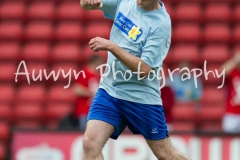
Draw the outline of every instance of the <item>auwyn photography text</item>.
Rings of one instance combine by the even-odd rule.
[[[84,71],[82,70],[78,72],[77,71],[70,68],[67,72],[60,68],[57,72],[55,71],[46,72],[48,71],[45,69],[40,69],[38,75],[35,74],[35,69],[32,70],[31,77],[26,64],[25,61],[21,61],[18,66],[17,70],[15,74],[15,82],[18,82],[18,77],[21,76],[25,76],[27,80],[28,84],[31,84],[31,81],[42,81],[44,76],[45,80],[49,80],[52,76],[54,81],[57,81],[61,73],[63,77],[64,78],[68,79],[68,84],[62,88],[66,89],[70,86],[72,79],[73,76],[75,80],[80,76],[82,76],[85,80],[86,76],[86,75]],[[162,81],[160,88],[164,87],[166,83],[166,79],[165,74],[162,67],[161,67],[156,70],[151,70],[148,75],[149,76],[143,77],[139,76],[144,72],[141,72],[141,62],[139,62],[138,66],[138,70],[137,72],[133,72],[129,70],[127,70],[123,73],[122,71],[116,71],[114,65],[115,67],[115,62],[113,61],[112,65],[107,64],[103,64],[97,67],[96,69],[100,71],[100,75],[101,77],[105,77],[109,75],[110,74],[112,74],[113,78],[116,80],[118,74],[120,74],[122,78],[126,81],[129,81],[132,77],[133,75],[137,75],[138,79],[138,80],[142,80],[146,78],[150,81],[151,81],[156,78]],[[220,73],[217,69],[213,70],[207,70],[207,62],[205,59],[203,69],[197,68],[190,69],[186,67],[182,68],[177,68],[173,70],[168,69],[168,74],[171,81],[174,81],[173,76],[174,72],[178,72],[182,73],[181,80],[184,81],[193,78],[195,83],[195,87],[197,88],[197,79],[203,75],[206,80],[208,80],[209,74],[213,74],[214,78],[222,79],[222,83],[217,88],[219,89],[223,87],[225,80],[225,69],[223,69]],[[104,72],[104,68],[106,68],[108,72]],[[112,71],[111,73],[109,72]]]

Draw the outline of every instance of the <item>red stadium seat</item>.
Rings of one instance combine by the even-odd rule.
[[[194,109],[194,105],[190,103],[177,103],[173,108],[172,113],[174,121],[193,121],[194,119],[195,113]]]
[[[170,49],[165,59],[164,60],[164,65],[165,63],[170,65],[170,64],[174,63],[173,58],[173,51],[170,46]]]
[[[176,7],[175,16],[176,20],[179,21],[191,21],[198,22],[201,18],[201,8],[200,4],[196,3],[181,3]]]
[[[6,158],[7,154],[7,145],[2,142],[0,142],[0,160],[4,160],[8,159]]]
[[[47,125],[45,125],[48,130],[57,130],[59,127],[59,121],[61,120],[57,119],[59,120],[48,120],[46,124]],[[60,117],[60,119],[61,119],[61,118]]]
[[[77,20],[82,20],[84,16],[84,12],[82,8],[80,6],[78,1],[74,2],[76,1],[66,1],[62,2],[58,8],[57,14],[58,18],[58,19],[63,20],[70,20],[68,19]]]
[[[102,21],[100,22],[105,21],[106,21],[104,18],[104,16],[103,11],[99,10],[87,10],[87,12],[86,10],[84,14],[85,16],[85,21],[89,22],[96,21],[100,21],[98,22]]]
[[[47,96],[49,101],[52,102],[69,102],[69,103],[74,101],[75,100],[75,96],[71,88],[64,89],[64,86],[67,84],[60,85],[60,84],[58,85],[53,85],[49,90],[49,92]]]
[[[199,49],[197,45],[183,45],[185,44],[181,45],[182,44],[175,46],[173,49],[172,55],[173,57],[173,61],[177,62],[184,61],[197,62],[197,61],[199,54]]]
[[[235,26],[233,33],[233,38],[236,44],[239,44],[240,40],[240,22],[239,24]]]
[[[0,60],[18,60],[18,59],[20,52],[20,47],[19,43],[11,42],[3,42],[1,43],[0,44]]]
[[[202,54],[202,60],[205,61],[205,60],[210,63],[213,62],[217,62],[222,63],[227,60],[230,56],[230,52],[228,46],[226,45],[222,45],[208,44],[210,45],[206,45],[203,49],[202,52],[201,56]]]
[[[16,73],[17,69],[17,67],[15,63],[11,63],[1,62],[0,65],[0,82],[3,81],[10,82],[14,82],[15,77],[14,73]]]
[[[55,8],[54,8],[55,6],[53,2],[49,1],[35,1],[31,4],[30,5],[28,9],[28,18],[31,19],[35,20],[38,19],[49,20],[53,20],[55,15]]]
[[[240,3],[237,4],[239,5],[236,5],[234,12],[234,18],[235,22],[239,22],[240,20]]]
[[[47,105],[46,114],[47,118],[49,122],[53,120],[59,121],[61,119],[69,114],[72,110],[72,108],[73,108],[71,103],[50,103]]]
[[[221,121],[224,114],[225,108],[224,109],[224,104],[220,104],[218,105],[206,105],[202,107],[200,113],[200,117],[201,121]]]
[[[210,24],[208,25],[207,25],[204,31],[204,33],[205,41],[209,43],[210,42],[221,42],[228,43],[230,40],[231,35],[230,31],[231,33],[229,26],[226,24]]]
[[[201,100],[203,104],[209,103],[210,105],[210,103],[213,104],[213,103],[218,104],[220,103],[221,104],[225,103],[226,95],[225,96],[226,92],[224,89],[216,89],[218,88],[211,86],[213,87],[208,87],[204,89],[203,94],[202,100]]]
[[[11,105],[9,105],[1,103],[0,106],[0,120],[2,120],[10,122],[12,117],[12,110]]]
[[[25,33],[27,39],[32,40],[51,40],[53,36],[53,28],[51,24],[52,23],[44,22],[31,22],[27,27]]]
[[[12,2],[10,1],[6,1],[2,3],[0,7],[0,18],[3,19],[23,19],[25,14],[25,7],[24,3],[23,3],[20,1],[16,1]]]
[[[215,3],[211,3],[206,6],[204,15],[204,19],[207,21],[213,22],[214,21],[220,21],[225,22],[230,20],[231,16],[231,10],[230,10],[231,8],[229,4],[230,3],[221,3],[217,2]]]
[[[46,91],[44,86],[42,85],[22,85],[18,90],[18,102],[44,102],[46,94]]]
[[[72,22],[63,22],[58,25],[56,30],[55,37],[56,38],[59,40],[75,40],[77,41],[82,39],[83,35],[83,31],[82,27],[80,23]]]
[[[15,91],[14,86],[13,86],[9,84],[10,85],[4,84],[6,85],[2,84],[0,86],[0,92],[1,90],[0,95],[0,103],[2,104],[6,103],[8,104],[13,102],[15,98]]]
[[[185,42],[183,41],[194,42],[200,42],[201,38],[201,29],[199,25],[197,24],[184,24],[184,23],[179,25],[174,29],[173,36],[173,40],[175,40],[179,42]]]
[[[221,69],[221,65],[217,65],[213,64],[210,63],[212,62],[208,63],[206,67],[206,71],[208,72],[207,79],[204,77],[203,82],[205,85],[208,84],[214,86],[216,87],[214,88],[220,87],[222,84],[223,79],[222,75],[219,79],[216,75],[216,70],[218,73],[218,75],[224,71]],[[212,72],[214,72],[214,76],[213,74]]]
[[[166,9],[172,20],[175,18],[173,10],[171,3],[167,3],[165,2],[164,4]]]
[[[25,60],[29,60],[44,61],[48,60],[50,56],[50,47],[49,43],[41,42],[33,42],[26,44],[23,49],[22,58]]]
[[[16,128],[21,129],[34,130],[41,129],[42,125],[41,122],[36,121],[34,120],[35,121],[31,120],[32,121],[26,120],[19,120],[15,123],[14,127],[18,127]]]
[[[171,126],[172,126],[172,131],[181,132],[189,132],[194,131],[195,127],[194,123],[190,122],[173,122]]]
[[[33,104],[29,103],[23,104],[25,103],[20,103],[22,104],[17,104],[14,109],[14,116],[16,120],[16,121],[27,120],[32,121],[36,121],[38,122],[42,120],[44,113],[43,107],[39,104],[37,103]]]
[[[222,122],[220,121],[218,122],[203,122],[200,127],[201,131],[206,132],[218,132],[218,133],[222,132]]]
[[[60,82],[64,82],[65,85],[68,85],[69,80],[69,76],[68,75],[65,79],[63,76],[62,72],[64,71],[64,73],[66,76],[69,71],[71,74],[71,83],[72,81],[71,85],[75,80],[75,77],[73,72],[75,71],[77,75],[78,71],[79,73],[80,71],[78,68],[77,64],[71,63],[57,63],[59,64],[55,64],[52,68],[51,70],[55,71],[55,73],[59,72],[60,73],[59,76],[58,80],[56,81]]]
[[[89,40],[96,37],[99,37],[109,39],[110,35],[111,26],[108,24],[99,22],[99,23],[94,22],[92,23],[91,23],[86,26],[86,30],[85,35],[87,41],[91,41]],[[102,32],[99,32],[100,31]]]
[[[22,38],[22,24],[19,22],[1,22],[0,27],[0,39],[5,39],[18,40]]]
[[[81,47],[80,49],[79,44],[75,43],[59,43],[53,48],[52,59],[52,60],[60,62],[58,61],[68,61],[73,62],[71,61],[77,62],[81,61],[83,55],[82,54]]]
[[[240,52],[240,44],[236,44],[233,48],[233,53]]]
[[[8,141],[8,140],[10,136],[10,131],[9,124],[8,123],[4,121],[0,121],[0,132],[1,130],[0,135],[0,141],[3,140],[4,141]]]

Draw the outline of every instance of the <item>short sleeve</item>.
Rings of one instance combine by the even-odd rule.
[[[160,30],[154,30],[156,31],[149,35],[143,48],[142,51],[141,59],[152,68],[157,68],[161,67],[162,63],[166,56],[170,47],[171,40],[171,36],[169,33],[169,35],[167,34],[161,35],[161,33],[164,33]]]
[[[116,14],[117,8],[121,0],[102,0],[103,6],[101,9],[104,13],[104,17],[107,18],[114,20]]]

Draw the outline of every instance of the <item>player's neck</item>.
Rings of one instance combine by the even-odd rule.
[[[161,8],[161,6],[159,2],[159,0],[152,1],[152,3],[147,4],[149,5],[143,6],[142,6],[140,1],[142,0],[137,0],[137,3],[138,7],[142,8],[140,9],[151,11],[152,10],[156,10],[160,8]]]

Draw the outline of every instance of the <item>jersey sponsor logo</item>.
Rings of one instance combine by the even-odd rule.
[[[131,20],[126,17],[120,12],[119,12],[114,22],[114,25],[120,30],[128,36],[128,38],[129,38],[135,42],[137,41],[142,34],[143,32],[140,26],[135,25]]]

